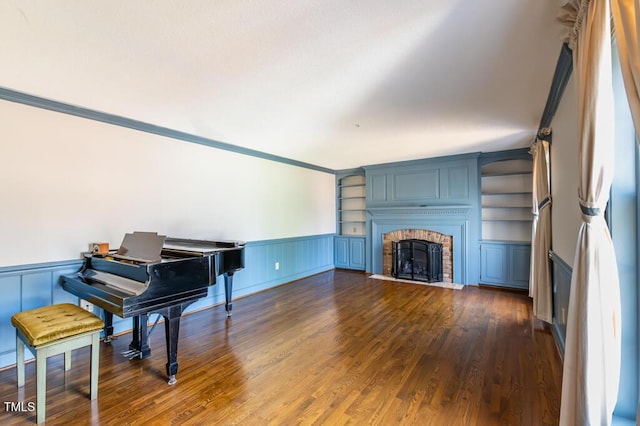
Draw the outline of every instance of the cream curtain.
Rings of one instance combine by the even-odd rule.
[[[531,250],[530,263],[529,286],[529,297],[533,298],[535,291],[535,278],[536,270],[534,266],[537,258],[536,251],[536,236],[538,220],[538,201],[536,183],[536,144],[533,143],[529,152],[533,158],[533,174],[532,197],[532,217],[533,215],[531,234]]]
[[[550,145],[548,141],[542,140],[537,140],[533,148],[533,206],[534,218],[532,226],[531,264],[530,283],[530,295],[533,299],[533,312],[535,317],[548,323],[552,323],[553,313],[551,274],[548,256],[551,243],[551,205],[549,163],[549,153]]]
[[[624,83],[627,96],[632,114],[636,132],[640,139],[640,36],[640,0],[611,0],[611,6],[617,43]]]
[[[616,402],[619,382],[621,341],[619,283],[614,249],[604,215],[613,173],[613,99],[611,77],[610,1],[594,0],[582,0],[575,23],[581,26],[573,32],[577,37],[573,51],[575,76],[578,96],[579,166],[579,184],[578,193],[583,222],[579,231],[572,277],[564,361],[560,425],[610,425]]]

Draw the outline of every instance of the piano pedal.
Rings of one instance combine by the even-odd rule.
[[[138,350],[136,350],[130,349],[132,350],[122,351],[121,354],[129,360],[132,360],[136,358],[142,358],[142,352]]]

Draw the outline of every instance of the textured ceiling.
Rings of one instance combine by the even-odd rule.
[[[41,2],[5,1],[0,3],[0,86],[34,95],[158,125],[223,142],[334,169],[476,151],[492,151],[526,146],[533,138],[542,113],[561,45],[560,25],[555,18],[561,2],[557,0],[485,0],[481,1],[403,0],[340,0],[310,1],[258,0],[123,1],[70,0]]]

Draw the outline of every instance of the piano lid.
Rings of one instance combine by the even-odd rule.
[[[154,232],[139,232],[135,232],[126,234],[119,248],[116,253],[112,255],[115,258],[120,259],[131,260],[139,262],[155,262],[161,260],[161,254],[166,236],[158,234]]]
[[[190,253],[196,255],[205,255],[226,250],[242,248],[245,244],[243,242],[235,241],[218,241],[196,240],[177,238],[166,238],[164,245],[164,252],[175,252]]]

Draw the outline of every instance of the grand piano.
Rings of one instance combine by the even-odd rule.
[[[102,308],[105,313],[105,341],[109,342],[113,333],[113,314],[125,318],[133,317],[133,338],[129,348],[129,356],[143,358],[150,356],[151,352],[148,342],[148,314],[157,313],[164,317],[167,357],[166,370],[170,385],[175,383],[178,369],[177,354],[180,317],[188,305],[207,296],[208,287],[214,285],[218,276],[223,275],[225,286],[225,307],[227,316],[231,316],[233,274],[244,268],[244,243],[237,241],[213,241],[170,238],[150,232],[135,232],[126,235],[119,249],[100,254],[85,252],[83,265],[79,273],[62,276],[62,286],[65,290]]]

